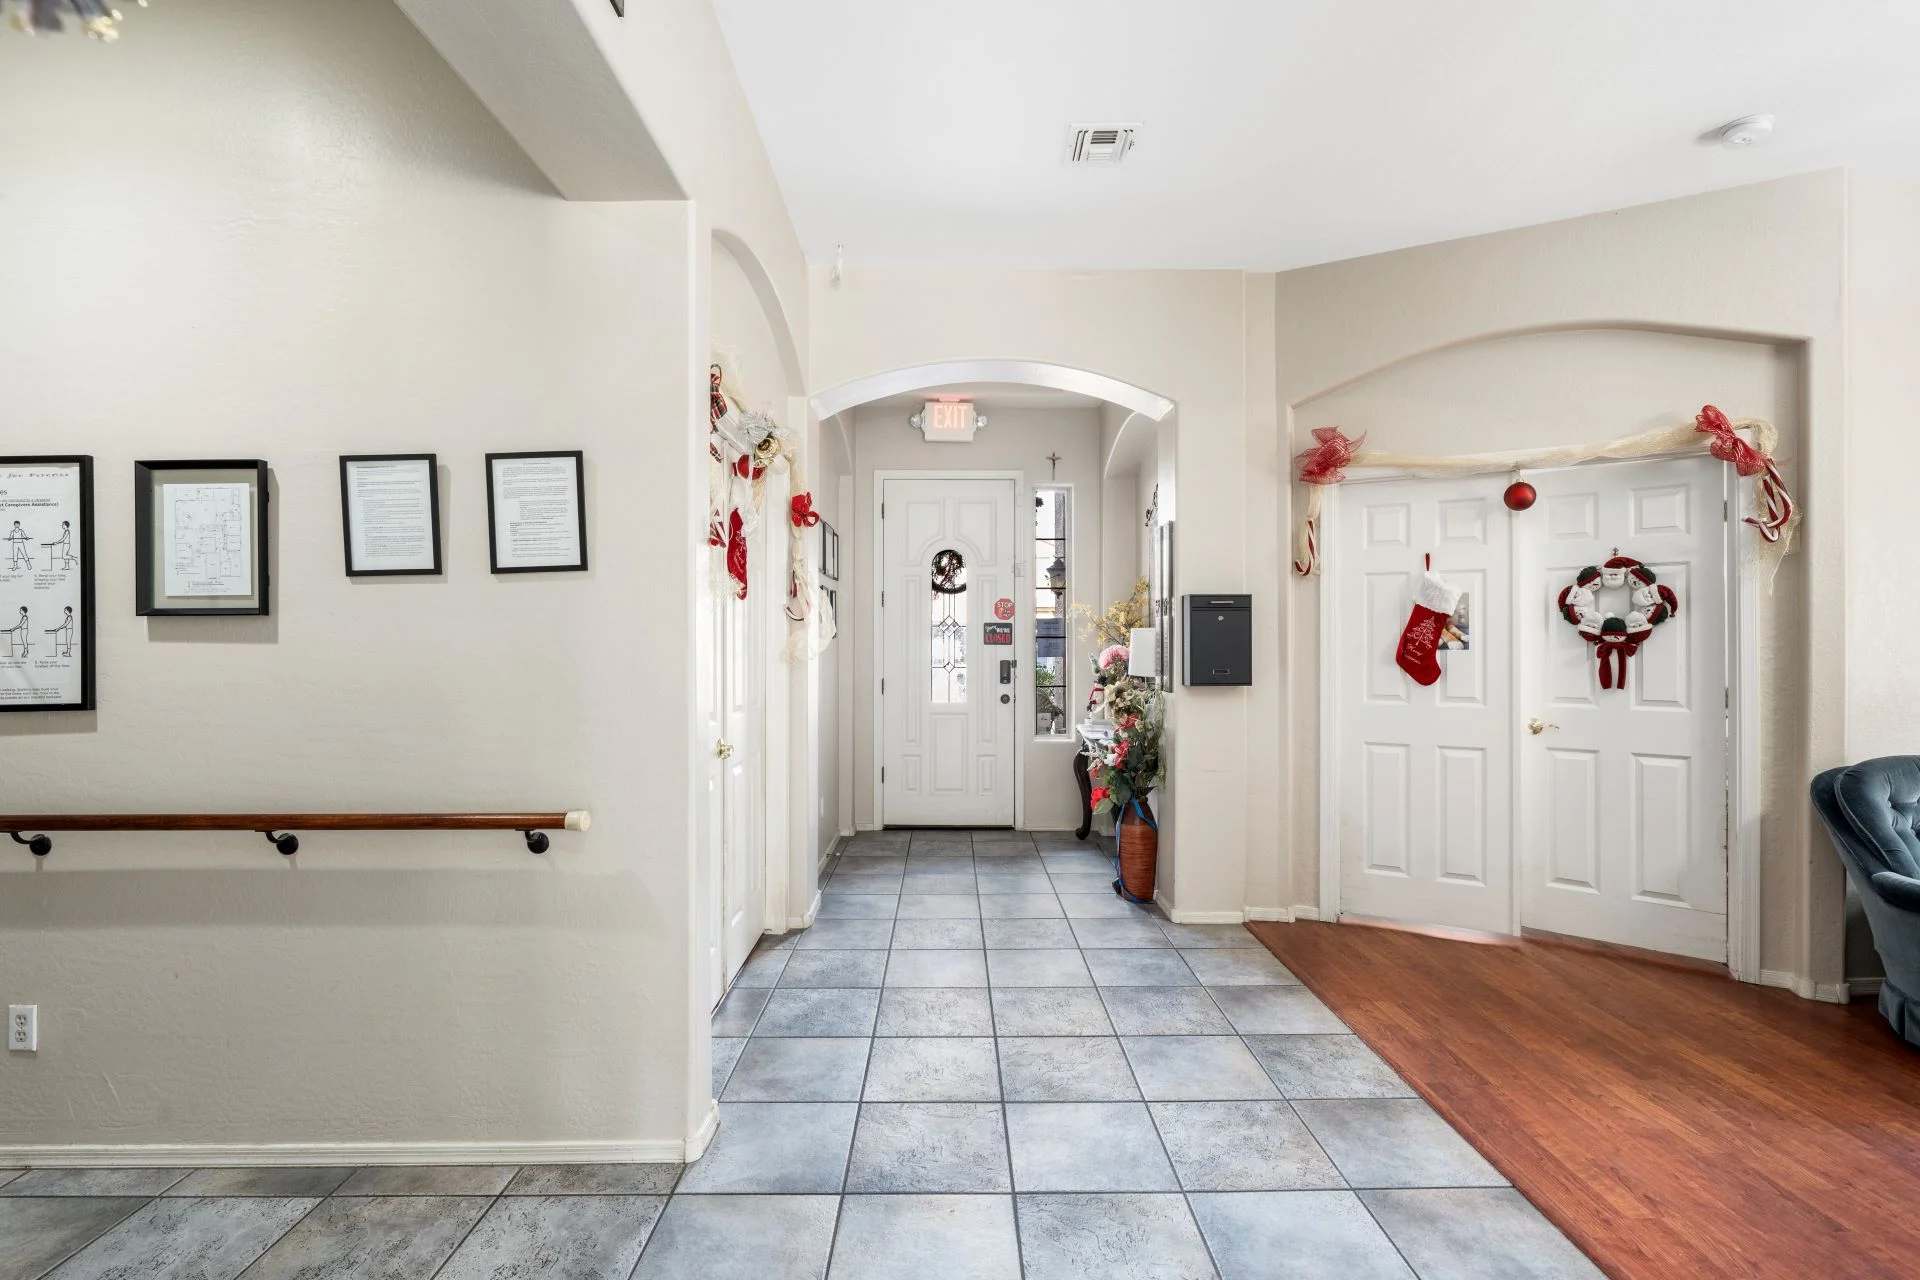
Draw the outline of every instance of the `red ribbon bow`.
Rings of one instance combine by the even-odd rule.
[[[1751,477],[1767,470],[1772,460],[1740,438],[1726,415],[1715,406],[1705,405],[1696,418],[1696,429],[1710,436],[1709,451],[1715,458],[1734,465],[1740,477]]]
[[[802,492],[791,499],[792,522],[797,527],[812,527],[818,525],[822,518],[820,514],[813,510],[811,492]]]
[[[1311,433],[1318,443],[1315,447],[1296,455],[1295,461],[1298,467],[1298,478],[1303,483],[1317,485],[1337,484],[1344,479],[1344,471],[1364,442],[1366,436],[1350,439],[1345,437],[1338,427],[1314,428]]]

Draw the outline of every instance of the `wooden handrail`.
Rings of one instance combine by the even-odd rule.
[[[9,831],[15,842],[27,845],[37,857],[51,853],[52,841],[44,833],[26,837],[22,832],[73,831],[255,831],[264,834],[283,855],[298,852],[299,842],[291,830],[368,831],[469,830],[510,830],[522,832],[532,853],[544,853],[550,845],[544,830],[588,831],[592,821],[589,810],[558,812],[496,813],[258,813],[0,815],[0,831]]]

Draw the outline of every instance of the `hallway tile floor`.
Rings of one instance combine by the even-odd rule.
[[[1115,896],[1109,859],[1067,834],[892,832],[861,834],[829,868],[815,927],[762,945],[714,1016],[714,1080],[722,1121],[708,1153],[694,1165],[231,1170],[0,1170],[0,1280],[268,1280],[576,1277],[582,1280],[1452,1280],[1591,1280],[1601,1274],[1240,925],[1178,925]]]

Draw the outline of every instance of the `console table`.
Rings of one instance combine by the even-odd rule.
[[[1074,725],[1075,733],[1081,744],[1074,755],[1074,770],[1082,805],[1081,823],[1075,833],[1078,839],[1085,841],[1091,832],[1094,817],[1091,796],[1092,786],[1089,771],[1089,745],[1110,741],[1114,733],[1114,725],[1088,721]]]

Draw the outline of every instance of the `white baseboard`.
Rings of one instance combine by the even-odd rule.
[[[719,1121],[717,1099],[711,1103],[707,1113],[698,1129],[683,1143],[684,1163],[692,1163],[702,1157],[716,1133]]]
[[[787,931],[809,928],[814,922],[821,904],[821,891],[816,889],[808,908],[804,916],[794,917],[789,917],[787,921]]]
[[[665,1139],[640,1141],[246,1144],[0,1145],[0,1167],[68,1167],[77,1168],[434,1165],[618,1163],[681,1163],[696,1158],[695,1148],[703,1152],[717,1122],[717,1108],[697,1135],[686,1141]]]
[[[1759,985],[1787,989],[1804,999],[1827,1003],[1844,1004],[1850,1000],[1849,984],[1845,982],[1833,984],[1816,984],[1810,979],[1786,971],[1762,969],[1759,978]]]
[[[1243,914],[1244,920],[1249,921],[1290,922],[1295,918],[1294,911],[1285,907],[1247,907]]]
[[[1320,911],[1317,905],[1295,905],[1292,909],[1292,918],[1297,921],[1317,921],[1321,919]]]

